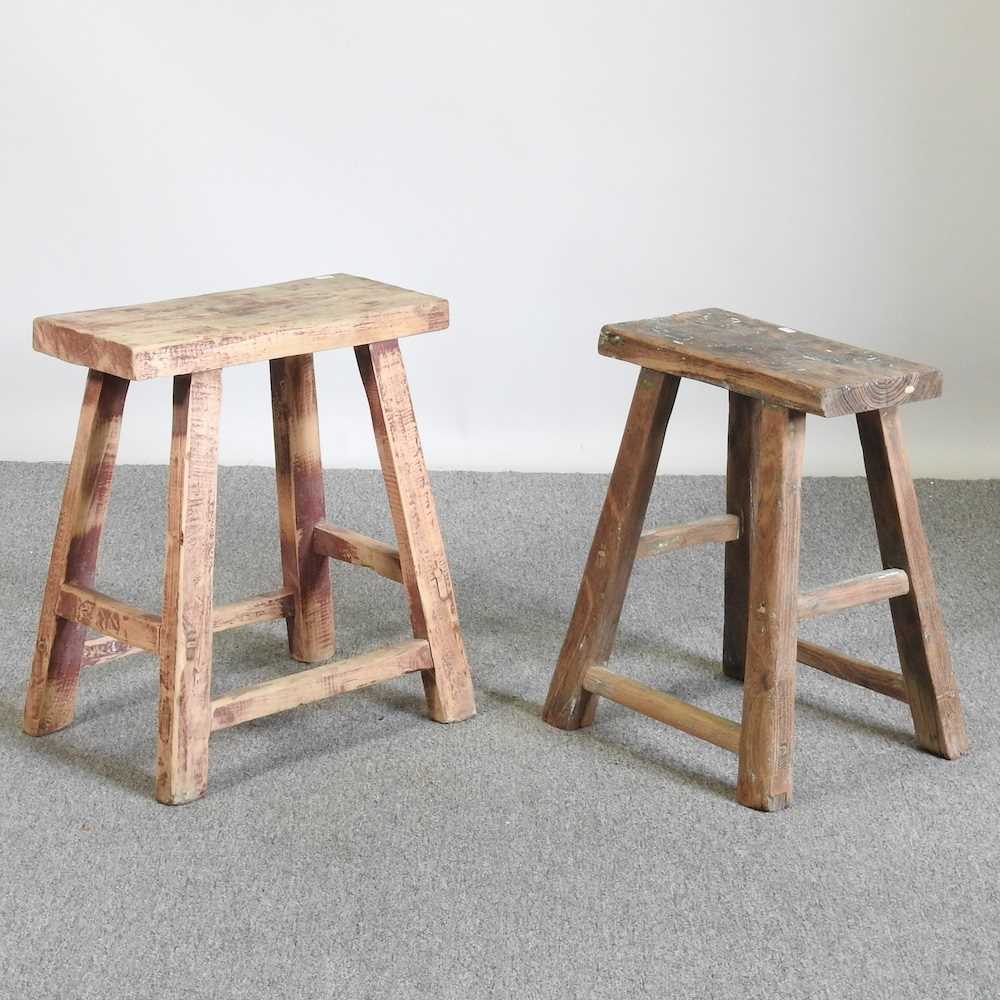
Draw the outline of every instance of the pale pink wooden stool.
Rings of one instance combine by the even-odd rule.
[[[80,668],[144,649],[161,658],[156,798],[177,805],[199,798],[206,790],[210,733],[249,720],[412,672],[421,674],[431,717],[440,722],[463,721],[476,711],[449,571],[397,339],[448,327],[448,301],[351,275],[340,274],[176,300],[38,318],[33,326],[35,349],[89,369],[44,595],[24,718],[24,732],[39,736],[61,729],[73,720]],[[213,601],[218,425],[223,367],[262,360],[270,362],[283,584],[272,592],[216,608]],[[163,608],[157,616],[94,590],[97,553],[109,495],[126,392],[131,379],[173,377],[173,425],[170,464]],[[334,653],[334,612],[327,559],[332,558],[365,566],[405,586],[414,638],[400,644],[211,698],[212,633],[248,623],[285,618],[292,658],[304,662],[327,661]],[[353,346],[367,396],[399,549],[326,522],[312,352]]]

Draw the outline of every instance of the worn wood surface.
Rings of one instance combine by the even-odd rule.
[[[132,652],[147,651],[154,652],[158,651],[161,628],[161,617],[88,588],[67,584],[63,586],[57,612],[61,616],[114,639],[115,644],[94,655],[104,656],[109,654],[117,657]],[[216,607],[213,611],[212,622],[213,631],[218,632],[250,624],[290,617],[293,612],[293,594],[289,589],[282,589]]]
[[[740,530],[740,522],[738,517],[727,514],[723,514],[643,532],[639,540],[636,558],[645,558],[690,546],[714,542],[727,542],[738,538]]]
[[[207,785],[208,743],[211,727],[211,676],[213,624],[213,589],[216,507],[218,422],[221,397],[221,371],[212,371],[174,377],[173,420],[167,505],[167,532],[160,651],[161,663],[160,676],[156,795],[160,802],[177,805],[199,798]]]
[[[833,676],[850,682],[903,702],[908,704],[908,697],[902,675],[813,643],[799,640],[797,647],[797,661]]]
[[[294,593],[294,614],[287,619],[289,649],[293,658],[301,662],[317,662],[333,656],[335,649],[333,596],[327,559],[312,544],[313,529],[326,515],[314,366],[312,355],[271,360],[270,370],[281,557],[284,585]]]
[[[636,554],[664,437],[680,379],[644,369],[639,376],[616,461],[585,568],[570,624],[553,674],[543,712],[545,722],[562,729],[576,729],[593,721],[597,699],[582,686],[583,676],[590,667],[605,665],[610,655]]]
[[[56,616],[65,582],[87,587],[94,584],[98,551],[118,445],[121,418],[129,382],[91,370],[87,377],[75,442],[68,472],[47,576],[23,718],[23,730],[30,735],[41,735],[61,729],[72,721],[86,633],[85,625]]]
[[[313,532],[313,547],[323,555],[341,561],[371,569],[379,575],[397,582],[402,582],[399,552],[397,548],[354,531],[333,525],[328,522],[316,523]]]
[[[448,324],[447,300],[351,275],[336,274],[257,287],[143,304],[38,317],[34,322],[34,349],[65,360],[129,379],[144,379],[222,368],[232,365],[305,354],[444,329]]]
[[[740,726],[732,721],[697,707],[670,695],[598,666],[592,666],[583,674],[583,687],[593,695],[603,697],[692,735],[735,753],[739,750]]]
[[[909,583],[906,573],[897,569],[887,569],[882,571],[853,578],[800,594],[798,601],[798,616],[800,621],[809,619],[866,604],[885,600],[908,593]]]
[[[356,347],[356,356],[371,413],[374,431],[397,540],[402,580],[407,595],[414,637],[429,641],[434,669],[421,674],[431,717],[440,722],[462,721],[475,714],[473,687],[458,618],[453,586],[399,346],[394,340]]]
[[[161,627],[160,617],[87,587],[66,583],[62,588],[57,609],[58,616],[147,651],[158,652]]]
[[[730,392],[729,401],[726,482],[726,500],[728,513],[738,518],[740,525],[739,536],[726,543],[724,557],[724,616],[722,654],[722,667],[724,675],[737,680],[743,680],[749,612],[749,565],[751,536],[754,529],[755,513],[752,492],[752,474],[754,441],[753,428],[762,404],[758,399]]]
[[[756,509],[755,527],[751,537],[749,608],[737,800],[752,808],[773,811],[786,807],[792,800],[792,757],[794,741],[795,676],[798,612],[800,487],[805,418],[803,413],[765,404],[757,412],[754,427],[752,488]]]
[[[98,636],[85,641],[83,645],[82,667],[88,667],[95,666],[118,659],[147,651],[118,639],[107,636]]]
[[[838,342],[719,309],[713,308],[644,320],[610,324],[601,329],[599,353],[672,374],[704,381],[783,406],[823,416],[837,416],[935,397],[941,394],[941,372],[928,366]]]
[[[292,591],[285,589],[280,589],[216,607],[213,613],[213,631],[218,632],[246,625],[290,617],[294,610]],[[127,656],[148,651],[140,647],[109,636],[100,636],[84,642],[83,667],[95,666]],[[156,619],[158,630],[160,625],[158,616],[149,616]]]
[[[928,751],[953,760],[969,749],[960,701],[935,586],[928,549],[896,408],[861,414],[857,419],[883,566],[900,568],[908,574],[910,591],[889,601],[900,661],[918,742]]]
[[[294,612],[294,592],[289,588],[282,588],[277,590],[260,594],[235,602],[215,607],[213,613],[213,630],[217,632],[256,623],[291,617]]]
[[[412,639],[391,647],[377,650],[340,661],[311,668],[221,696],[212,702],[212,730],[223,729],[257,718],[389,680],[410,672],[428,670],[433,665],[427,640]]]

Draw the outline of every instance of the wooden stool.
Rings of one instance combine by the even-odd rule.
[[[350,275],[331,276],[150,304],[38,318],[34,325],[34,349],[90,368],[50,563],[24,716],[25,733],[48,734],[72,722],[80,667],[145,649],[160,656],[160,681],[156,798],[171,805],[193,801],[206,791],[209,733],[286,709],[419,670],[432,718],[446,723],[472,717],[475,707],[450,576],[397,338],[447,328],[447,301]],[[218,423],[223,367],[262,360],[270,364],[283,585],[277,590],[218,608],[213,603]],[[130,380],[173,376],[173,415],[162,614],[149,613],[93,590],[98,547],[110,491],[124,401]],[[285,618],[291,656],[302,662],[325,661],[334,654],[334,618],[328,558],[359,564],[404,584],[415,638],[394,646],[317,667],[211,699],[212,632],[250,623]],[[353,346],[370,409],[399,549],[326,522],[312,352]],[[88,628],[105,637],[87,641]]]
[[[942,378],[937,370],[716,309],[606,326],[600,334],[599,353],[641,365],[637,387],[567,635],[549,689],[543,718],[555,727],[573,729],[591,724],[600,695],[739,754],[737,801],[769,812],[789,805],[792,797],[795,667],[797,661],[909,704],[919,745],[950,760],[967,751],[967,739],[896,405],[940,395]],[[745,682],[741,725],[606,670],[634,559],[708,541],[726,543],[723,672]],[[828,417],[856,413],[884,570],[801,595],[798,588],[801,462],[806,412]],[[729,389],[727,514],[642,533],[642,527],[666,428],[682,376]],[[797,639],[797,621],[861,604],[889,598],[902,675]]]

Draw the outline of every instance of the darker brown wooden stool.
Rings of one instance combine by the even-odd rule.
[[[34,325],[35,349],[90,368],[50,562],[24,716],[24,731],[40,737],[72,722],[80,669],[134,652],[149,651],[161,658],[156,793],[161,803],[180,804],[199,798],[206,790],[209,735],[216,730],[411,672],[420,672],[431,717],[440,722],[462,721],[476,712],[448,567],[397,338],[447,328],[448,304],[445,300],[349,275],[333,275],[262,287],[148,304],[37,318]],[[268,359],[270,368],[283,584],[279,589],[231,605],[213,605],[218,421],[223,367]],[[94,590],[98,548],[109,495],[126,392],[131,379],[173,377],[173,425],[170,461],[163,608],[157,616]],[[212,633],[243,624],[285,618],[292,658],[308,663],[328,660],[334,654],[334,613],[328,562],[330,558],[365,566],[404,585],[414,639],[211,698]],[[312,352],[353,346],[371,413],[398,549],[326,522]]]
[[[903,446],[897,404],[939,396],[941,375],[934,369],[716,309],[667,317],[605,326],[599,338],[599,353],[642,366],[632,405],[568,631],[545,703],[544,720],[563,730],[592,724],[599,696],[603,696],[738,754],[737,800],[744,805],[771,812],[791,804],[796,661],[909,704],[919,745],[948,760],[962,755],[968,745],[912,478]],[[723,669],[728,676],[745,680],[741,725],[606,670],[634,559],[710,540],[726,543]],[[884,571],[799,594],[800,478],[806,412],[827,417],[856,414]],[[666,428],[682,376],[729,389],[728,514],[643,533],[642,528]],[[889,599],[902,672],[896,673],[797,639],[798,621],[880,599]]]

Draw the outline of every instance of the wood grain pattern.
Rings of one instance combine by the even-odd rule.
[[[34,322],[34,349],[65,360],[133,380],[190,373],[391,339],[443,329],[449,324],[447,300],[351,275],[334,274],[271,285],[143,304],[38,317]]]
[[[216,607],[213,613],[213,631],[217,632],[252,624],[289,617],[294,611],[292,591],[280,589]],[[101,636],[84,642],[83,667],[95,666],[124,657],[148,651],[142,648],[108,636]],[[159,617],[155,617],[159,628]]]
[[[410,672],[429,670],[433,665],[427,640],[413,639],[396,645],[316,667],[224,695],[212,702],[212,731],[227,728],[254,719],[389,680]]]
[[[97,666],[118,659],[147,651],[117,639],[107,636],[99,636],[85,641],[83,645],[82,667]]]
[[[174,378],[173,419],[167,509],[167,530],[162,619],[156,797],[165,804],[182,804],[203,796],[207,784],[208,742],[211,729],[211,676],[213,624],[213,590],[217,477],[218,421],[221,398],[221,371],[208,371]]]
[[[858,606],[889,599],[909,592],[909,581],[905,572],[897,569],[888,569],[882,571],[853,578],[800,594],[798,601],[798,616],[800,621],[813,618]]]
[[[301,662],[317,662],[333,656],[335,649],[334,613],[332,589],[327,558],[313,547],[312,535],[315,525],[326,518],[325,499],[313,357],[309,355],[271,360],[270,368],[281,556],[284,585],[294,593],[294,614],[287,619],[289,647],[292,657]]]
[[[918,743],[928,751],[948,759],[956,759],[969,748],[958,691],[931,568],[930,555],[919,512],[917,498],[904,445],[898,411],[894,408],[858,415],[858,425],[883,566],[900,568],[909,575],[910,591],[889,601],[900,660]]]
[[[402,579],[408,600],[414,637],[429,640],[434,670],[421,673],[431,718],[441,722],[461,721],[476,714],[471,677],[462,638],[451,577],[399,347],[395,340],[356,347],[356,355],[370,410],[391,513],[396,532]]]
[[[319,553],[330,558],[371,569],[379,575],[397,582],[403,582],[398,549],[392,546],[359,533],[324,522],[316,523],[313,532],[313,546]]]
[[[677,393],[679,378],[644,369],[639,374],[623,437],[593,540],[570,623],[551,682],[543,713],[544,721],[560,729],[575,729],[592,723],[598,700],[582,686],[583,676],[589,668],[606,664],[611,652],[638,545],[667,425]]]
[[[873,665],[847,655],[810,642],[799,640],[797,647],[797,661],[832,676],[850,682],[903,702],[908,704],[908,697],[902,675]]]
[[[756,520],[751,539],[749,600],[750,618],[747,640],[737,800],[748,807],[774,812],[791,804],[794,733],[800,509],[800,487],[805,418],[803,413],[765,404],[758,411],[754,426],[754,461],[752,491],[756,505]]]
[[[282,588],[216,607],[213,612],[213,631],[218,632],[257,623],[291,617],[294,613],[294,592],[288,588]]]
[[[603,697],[734,753],[738,752],[740,741],[740,726],[729,720],[601,667],[593,666],[586,671],[583,678],[583,687],[592,694]]]
[[[730,391],[729,401],[726,482],[726,500],[728,513],[738,518],[741,526],[739,536],[726,544],[724,568],[724,617],[722,655],[723,674],[735,680],[743,680],[749,612],[749,589],[751,537],[754,530],[756,514],[752,489],[752,470],[754,458],[754,439],[753,430],[762,403],[757,399]]]
[[[144,305],[39,318],[35,325],[35,348],[90,368],[44,599],[34,666],[25,707],[25,730],[37,735],[70,722],[80,669],[146,650],[160,654],[156,794],[161,803],[178,804],[200,798],[206,787],[211,730],[413,671],[420,671],[432,717],[445,723],[471,717],[475,706],[450,574],[396,338],[447,327],[447,301],[343,274],[259,288]],[[218,431],[222,367],[262,359],[270,360],[283,582],[281,589],[213,607]],[[94,571],[128,381],[116,372],[136,378],[173,375],[173,417],[162,613],[158,616],[94,590]],[[211,700],[213,632],[283,617],[288,621],[291,655],[305,661],[325,660],[334,653],[333,606],[328,564],[331,554],[405,583],[415,638],[410,642]],[[369,403],[400,550],[326,522],[312,350],[354,345]],[[88,627],[105,635],[86,642]]]
[[[861,412],[941,395],[941,372],[928,366],[837,342],[720,309],[713,308],[644,320],[610,324],[601,329],[599,353],[675,375],[697,379],[778,405],[827,417]]]
[[[94,370],[88,372],[73,452],[67,477],[47,576],[23,718],[24,732],[37,736],[56,731],[72,722],[86,633],[85,626],[56,616],[64,582],[89,587],[94,583],[99,543],[110,493],[112,475],[116,458],[122,412],[129,382]]]
[[[144,650],[158,652],[161,624],[160,617],[92,589],[72,584],[65,584],[62,588],[56,611],[60,617]]]
[[[645,558],[690,546],[714,542],[727,542],[738,538],[740,531],[740,522],[737,516],[725,514],[706,517],[698,520],[643,532],[639,540],[636,558]]]

